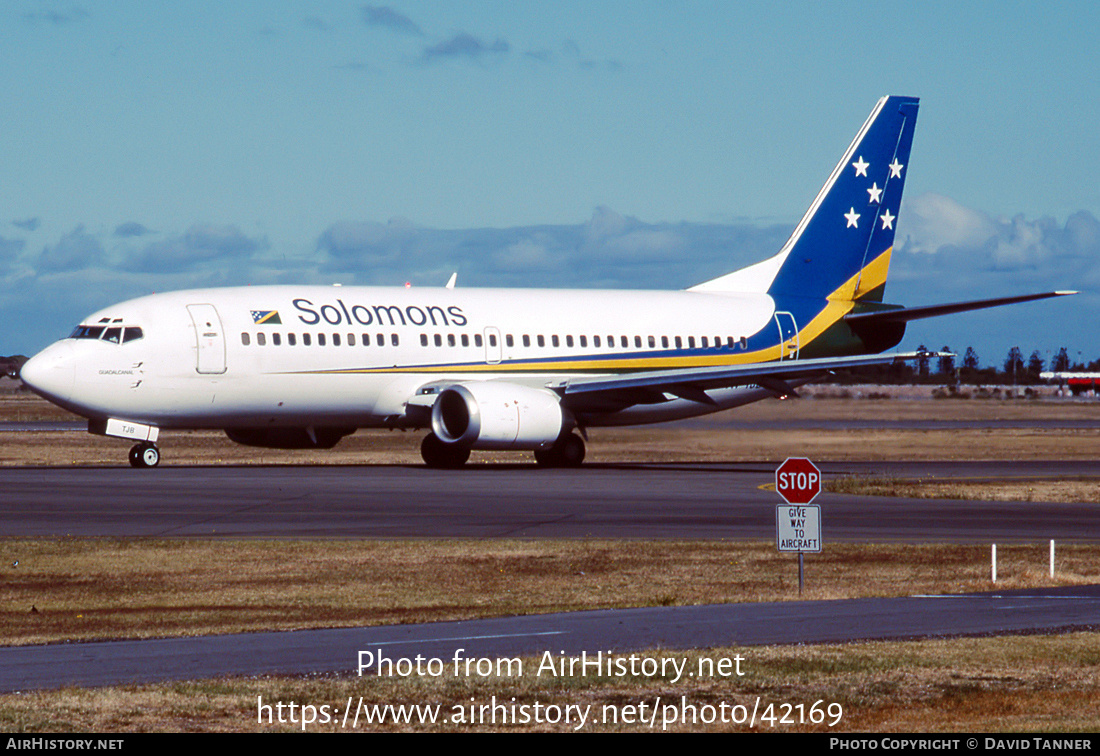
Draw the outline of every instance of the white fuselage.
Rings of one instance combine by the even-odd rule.
[[[53,401],[92,419],[118,418],[165,428],[211,428],[336,425],[356,428],[410,424],[407,404],[426,384],[503,379],[531,387],[559,386],[576,377],[760,361],[760,344],[770,343],[779,357],[782,328],[769,295],[648,291],[401,288],[285,286],[194,290],[153,295],[114,305],[83,320],[82,326],[122,328],[128,336],[109,341],[101,334],[61,340],[34,358],[29,383]],[[693,415],[750,402],[772,393],[757,387],[711,390],[715,406],[674,398],[585,419],[592,425],[642,423]],[[140,336],[129,340],[129,328],[140,328]]]

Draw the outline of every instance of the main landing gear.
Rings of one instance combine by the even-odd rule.
[[[434,469],[455,469],[460,468],[468,461],[470,454],[470,448],[443,443],[433,432],[424,438],[421,445],[421,454],[427,466]]]
[[[585,444],[581,437],[573,433],[563,434],[550,448],[534,451],[535,457],[539,467],[575,468],[581,466],[585,456]],[[442,442],[435,434],[431,433],[424,438],[421,445],[421,454],[427,467],[435,469],[459,469],[469,460],[470,448]]]
[[[149,468],[157,466],[160,460],[159,450],[156,444],[148,442],[144,442],[134,445],[129,452],[129,461],[131,466],[137,468]]]
[[[571,468],[580,467],[585,457],[585,444],[581,437],[573,433],[568,433],[563,435],[548,449],[534,451],[535,459],[539,466],[546,467],[554,467]]]

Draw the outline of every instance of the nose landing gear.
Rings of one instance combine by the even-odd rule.
[[[148,442],[144,442],[134,445],[129,452],[129,461],[131,466],[137,468],[148,468],[158,466],[160,459],[159,449],[156,444]]]

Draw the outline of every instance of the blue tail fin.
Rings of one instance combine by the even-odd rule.
[[[779,268],[767,291],[774,297],[839,298],[881,302],[909,160],[919,100],[912,97],[889,96],[880,100],[780,253]]]
[[[881,302],[890,258],[919,102],[918,98],[894,96],[881,98],[797,227],[777,255],[749,267],[691,287],[692,291],[763,291],[799,310],[805,308],[789,302],[795,297],[820,302],[825,299],[870,302]]]

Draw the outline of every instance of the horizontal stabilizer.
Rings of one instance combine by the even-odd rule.
[[[850,323],[896,323],[968,311],[1076,294],[1076,291],[1057,291],[1043,293],[956,303],[884,310],[847,314],[843,319]]]

